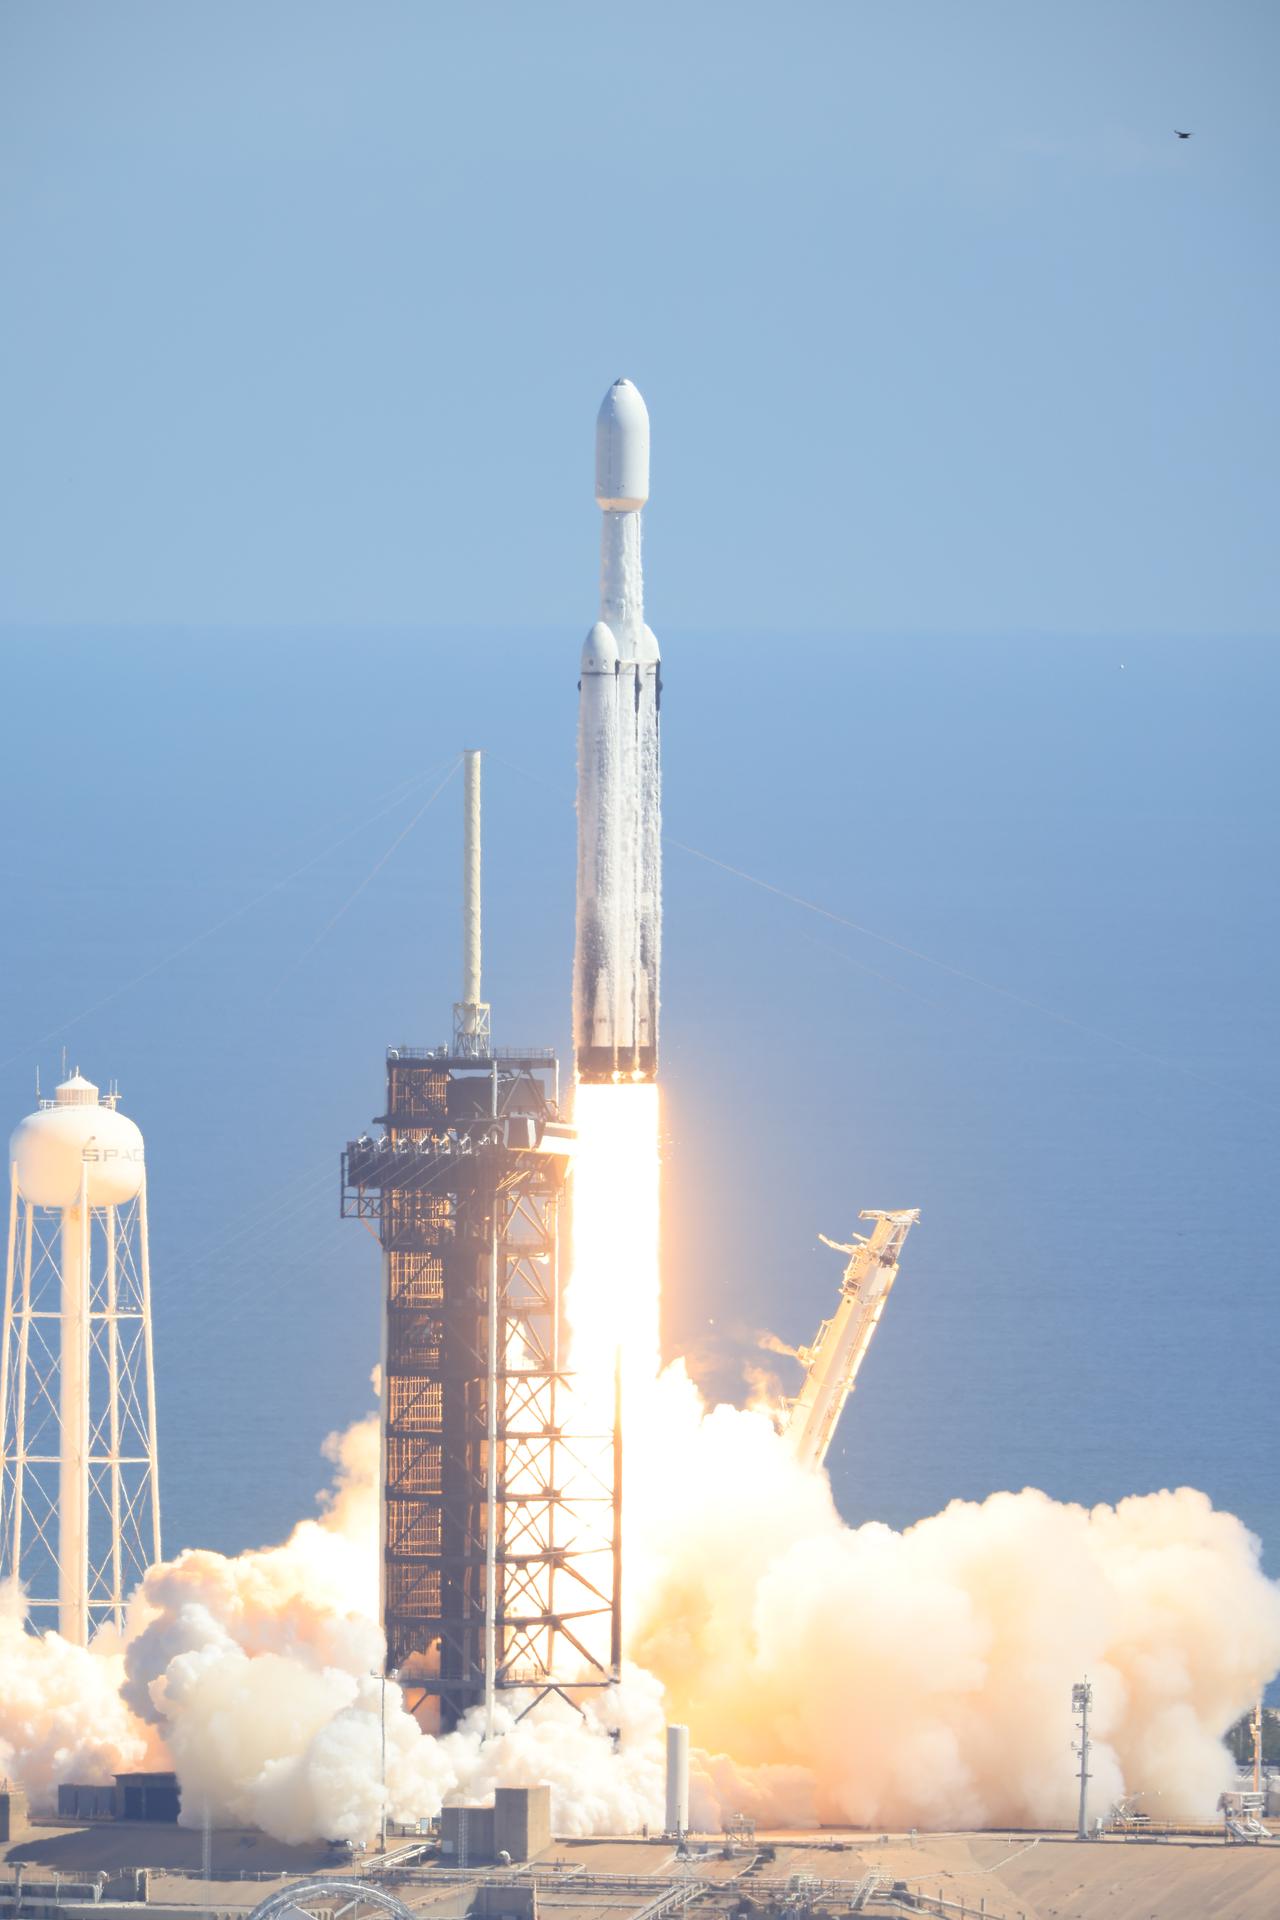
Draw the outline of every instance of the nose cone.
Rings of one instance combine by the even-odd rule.
[[[606,395],[598,413],[596,433],[596,499],[602,510],[639,511],[649,496],[649,417],[641,394],[628,379],[617,379]]]
[[[583,674],[614,674],[619,666],[620,657],[617,642],[609,626],[603,622],[597,622],[589,632],[582,651],[580,666]]]

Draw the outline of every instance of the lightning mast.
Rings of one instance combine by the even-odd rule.
[[[464,781],[463,889],[463,998],[454,1005],[453,1054],[485,1061],[491,1052],[491,1008],[481,1000],[482,909],[481,872],[481,756],[478,750],[466,750],[463,755]]]

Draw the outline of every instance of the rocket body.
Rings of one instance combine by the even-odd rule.
[[[660,661],[657,642],[644,621],[640,515],[648,495],[649,423],[643,399],[629,380],[618,380],[605,396],[596,424],[596,499],[602,513],[600,612],[583,648],[579,686],[578,786],[578,874],[574,1001],[575,1060],[578,1077],[586,1081],[648,1081],[656,1076],[660,953],[661,792],[659,739]]]

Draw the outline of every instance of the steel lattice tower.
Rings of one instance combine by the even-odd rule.
[[[10,1153],[10,1202],[0,1363],[0,1577],[16,1577],[25,1591],[32,1626],[52,1627],[73,1644],[85,1645],[102,1623],[122,1627],[127,1597],[161,1551],[144,1146],[139,1128],[118,1110],[115,1092],[100,1101],[98,1088],[76,1073],[13,1132]]]

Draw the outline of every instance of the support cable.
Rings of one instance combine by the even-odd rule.
[[[1,1060],[0,1068],[7,1066],[62,1034],[120,998],[271,898],[403,802],[407,795],[402,791],[395,799],[336,838],[319,852],[183,943],[125,982]],[[456,756],[449,769],[450,773],[456,765]],[[421,779],[433,777],[427,772]]]

